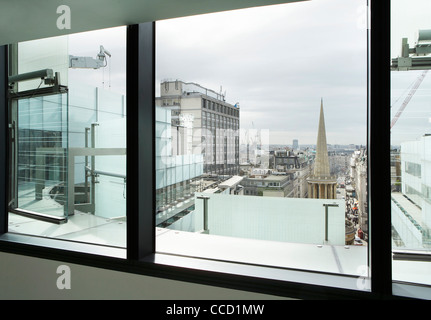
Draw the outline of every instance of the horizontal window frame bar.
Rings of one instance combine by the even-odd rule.
[[[392,286],[393,295],[401,298],[404,297],[410,299],[431,300],[431,287],[427,285],[422,285],[420,284],[403,282],[394,280]]]
[[[127,259],[124,248],[110,248],[102,245],[88,244],[64,240],[36,237],[29,235],[6,233],[0,237],[0,252],[24,255],[38,258],[82,265],[110,270],[142,275],[171,280],[187,282],[229,289],[242,290],[257,293],[296,299],[319,300],[319,299],[332,300],[348,299],[375,300],[381,299],[382,295],[367,291],[356,290],[340,287],[310,283],[298,282],[299,278],[308,276],[320,278],[323,284],[329,275],[325,273],[311,272],[300,270],[284,270],[292,275],[291,280],[284,280],[265,278],[260,276],[263,269],[272,270],[272,268],[259,267],[200,259],[199,258],[171,256],[160,254],[151,254],[138,261]],[[352,282],[353,278],[334,274],[332,277],[338,281],[347,280]],[[235,266],[235,271],[227,271],[231,266]],[[397,299],[396,295],[385,298]],[[250,275],[250,270],[254,271],[254,275]]]
[[[78,254],[89,255],[95,258],[99,256],[105,256],[114,259],[119,258],[126,259],[125,248],[122,248],[111,246],[80,242],[66,239],[57,239],[11,232],[0,235],[0,251],[3,251],[4,248],[6,252],[15,253],[22,253],[29,256],[40,257],[49,257],[49,252],[55,252],[55,256],[59,258],[68,259],[69,256],[73,258],[75,253]]]
[[[431,262],[431,253],[427,252],[423,252],[411,250],[404,250],[402,251],[398,250],[394,250],[393,253],[393,260],[402,261],[416,261]]]

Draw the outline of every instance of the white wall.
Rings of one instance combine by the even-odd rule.
[[[158,299],[166,300],[187,299],[197,300],[202,299],[256,299],[260,300],[271,299],[279,299],[279,297],[189,283],[102,269],[74,264],[0,252],[0,300],[15,299],[47,299],[51,300],[58,299]],[[71,284],[70,289],[59,290],[56,283],[61,274],[57,274],[57,268],[60,264],[70,266]]]
[[[223,236],[297,243],[320,244],[325,243],[325,212],[324,203],[336,203],[339,207],[331,207],[328,211],[328,240],[333,245],[345,245],[345,201],[340,199],[309,199],[251,196],[212,194],[195,194],[196,197],[203,195],[211,196],[208,202],[208,226],[210,234]],[[203,200],[195,200],[195,215],[203,216]],[[200,228],[202,224],[198,224],[196,231]],[[199,223],[203,220],[194,219]]]

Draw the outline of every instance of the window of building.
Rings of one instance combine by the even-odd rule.
[[[98,265],[98,258],[69,256],[64,244],[89,243],[118,248],[128,253],[120,268],[141,273],[158,273],[159,265],[168,264],[160,272],[174,278],[193,277],[194,281],[219,285],[223,283],[248,289],[257,283],[257,289],[286,293],[293,281],[303,290],[319,276],[323,277],[324,291],[341,286],[338,279],[347,277],[356,283],[355,289],[370,291],[362,280],[369,275],[368,255],[373,257],[372,291],[378,294],[392,289],[379,278],[389,277],[396,282],[419,283],[424,290],[429,283],[427,211],[431,186],[427,178],[427,111],[423,109],[427,78],[423,70],[392,70],[392,119],[407,94],[411,100],[391,130],[391,196],[387,202],[392,205],[393,257],[392,268],[375,262],[379,255],[386,255],[389,239],[381,238],[369,242],[368,219],[376,216],[368,212],[369,186],[380,186],[378,179],[367,181],[369,159],[366,135],[366,87],[367,27],[362,24],[366,15],[366,1],[320,0],[214,14],[189,18],[158,22],[157,49],[177,53],[182,60],[173,68],[163,70],[163,59],[158,59],[157,74],[165,79],[175,77],[202,82],[205,94],[216,93],[221,83],[228,94],[211,94],[228,113],[227,128],[217,127],[213,112],[207,115],[208,131],[199,124],[199,108],[215,106],[200,96],[201,91],[187,92],[180,80],[172,84],[156,79],[156,98],[174,88],[180,90],[181,100],[170,97],[183,117],[181,122],[175,120],[164,98],[154,107],[153,73],[126,72],[139,84],[127,97],[132,106],[149,105],[147,117],[127,117],[125,105],[125,64],[118,63],[117,56],[125,62],[126,27],[9,45],[11,76],[20,75],[30,71],[53,70],[43,81],[14,82],[10,97],[10,127],[15,140],[10,143],[9,210],[7,227],[0,220],[0,247],[52,258],[52,252],[5,245],[11,235],[30,235],[23,242],[38,243],[41,238],[61,239],[59,258]],[[318,163],[317,140],[321,118],[325,122],[330,176],[335,175],[338,188],[332,189],[307,177]],[[98,51],[112,54],[103,70],[69,67],[69,55],[94,58]],[[188,61],[190,48],[175,45],[191,32],[180,29],[185,20],[199,24],[189,42],[193,50],[200,47],[205,69],[197,59]],[[413,27],[412,21],[419,21],[419,12],[430,12],[425,4],[409,21],[408,12],[399,1],[394,1],[394,26],[402,26],[396,12],[411,23],[401,29]],[[208,48],[199,41],[199,31],[206,35],[215,20],[217,36],[221,25],[230,31],[228,36],[215,37]],[[136,32],[153,32],[152,24],[127,26],[127,46],[137,49]],[[128,67],[143,63],[147,72],[155,66],[139,51],[128,50]],[[215,51],[218,40],[235,46],[242,42],[241,50]],[[141,137],[120,119],[136,120],[137,128],[150,128]],[[385,18],[384,1],[372,2],[377,18]],[[300,165],[295,168],[288,167],[281,154],[297,157]],[[279,236],[296,233],[296,239],[268,239],[268,234]],[[384,113],[381,104],[370,104],[373,116]],[[188,70],[201,70],[212,78],[189,75]],[[386,147],[369,155],[377,163]],[[375,236],[380,233],[381,220],[374,218],[374,231]],[[387,83],[372,80],[371,85],[375,92]],[[155,159],[145,158],[153,142],[155,146]],[[305,214],[301,217],[285,215],[299,208]],[[264,188],[268,173],[272,175],[272,188]],[[286,57],[293,49],[301,49],[291,61]],[[396,44],[401,36],[394,28],[392,44]],[[99,148],[121,153],[98,155]],[[405,68],[410,59],[401,55],[400,66]],[[182,35],[171,40],[168,36],[174,29]],[[371,70],[383,70],[384,64],[371,64]],[[263,281],[264,277],[281,280],[283,284]],[[132,173],[126,182],[125,160]],[[305,215],[309,218],[305,237],[303,228]],[[72,180],[74,193],[64,192]],[[219,70],[209,72],[212,60]],[[144,43],[151,58],[152,44]],[[219,65],[213,58],[218,55],[224,59]],[[240,21],[247,14],[251,25]],[[427,34],[419,32],[421,41],[428,39]],[[130,149],[124,154],[126,135]],[[76,227],[69,235],[63,232],[69,227]],[[104,48],[92,48],[102,40]],[[121,65],[118,73],[108,68]],[[116,268],[118,262],[115,258],[109,267]],[[104,268],[111,261],[103,259],[101,264]],[[337,199],[320,199],[331,194]],[[320,72],[328,77],[318,81]],[[324,118],[318,113],[323,104]],[[75,162],[66,161],[72,153]],[[137,136],[146,149],[136,143]],[[151,38],[147,33],[139,41]],[[385,131],[379,122],[377,131]],[[288,172],[300,168],[312,170]],[[337,175],[347,167],[346,175]],[[386,216],[384,208],[377,216]],[[143,170],[154,165],[155,171]],[[327,46],[314,47],[323,41]],[[278,37],[276,31],[282,31],[284,36]],[[266,60],[265,48],[271,52]],[[209,51],[212,59],[204,59]],[[310,193],[318,199],[308,199]],[[242,275],[232,279],[230,274]],[[75,223],[78,219],[87,225]],[[104,224],[91,224],[103,220]]]
[[[126,244],[126,177],[125,166],[126,162],[125,61],[125,26],[111,29],[18,43],[10,46],[11,73],[9,102],[12,133],[15,139],[11,140],[9,166],[11,170],[9,183],[9,232],[88,243],[101,244],[124,248]]]
[[[213,150],[208,150],[208,145],[192,144],[193,156],[200,156],[204,147],[206,155],[212,154],[192,177],[201,180],[203,188],[190,193],[186,198],[177,198],[165,211],[166,218],[178,211],[187,210],[187,214],[166,228],[158,228],[156,234],[156,252],[282,268],[297,268],[358,277],[368,266],[367,119],[367,29],[357,25],[358,8],[366,8],[366,0],[333,0],[304,2],[159,21],[156,29],[157,63],[156,86],[164,86],[161,80],[175,76],[213,91],[215,82],[228,90],[222,101],[212,101],[212,110],[220,112],[219,106],[226,106],[229,116],[226,130],[220,114],[212,115]],[[275,151],[285,151],[289,157],[298,157],[304,166],[276,165]],[[195,120],[191,125],[192,135],[200,144],[201,124]],[[202,43],[199,34],[219,34],[212,42]],[[258,182],[255,188],[244,192],[244,185],[255,178]],[[191,100],[181,105],[187,110],[202,105]],[[302,148],[293,151],[292,142],[298,138]],[[336,188],[339,181],[348,183],[349,189]],[[230,44],[241,43],[232,54]],[[322,44],[317,52],[310,49],[317,43]],[[201,160],[196,158],[194,165],[198,166]],[[199,30],[198,34],[188,31]]]
[[[421,165],[416,163],[408,162],[406,160],[405,165],[405,172],[409,174],[413,175],[419,178],[421,177]]]
[[[416,0],[407,4],[402,1],[391,1],[391,15],[392,19],[391,38],[391,137],[391,156],[393,160],[391,166],[392,249],[394,256],[392,266],[394,280],[431,285],[431,275],[429,271],[431,241],[430,198],[429,188],[430,184],[430,155],[431,139],[429,128],[431,116],[428,99],[431,89],[431,82],[428,72],[431,66],[429,61],[431,54],[428,45],[431,41],[431,25],[426,14],[431,8],[431,3]]]

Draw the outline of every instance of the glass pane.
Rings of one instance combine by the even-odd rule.
[[[368,232],[366,119],[367,101],[367,44],[366,11],[366,1],[329,0],[293,3],[161,21],[157,23],[156,108],[156,217],[157,227],[156,250],[160,252],[286,268],[294,268],[362,276],[367,267]]]
[[[19,62],[17,68],[17,73],[20,74],[36,71],[48,68],[52,69],[53,73],[59,72],[61,76],[61,85],[68,85],[68,66],[69,68],[68,50],[69,46],[68,37],[53,37],[34,41],[29,41],[18,43],[17,58]],[[37,87],[41,88],[50,86],[41,82],[39,78],[18,83],[19,91],[30,90]]]
[[[120,247],[126,247],[126,68],[126,27],[121,27],[47,39],[24,42],[12,46],[12,76],[48,69],[55,75],[56,83],[32,79],[18,82],[14,89],[15,97],[10,104],[12,118],[16,117],[17,126],[17,157],[10,160],[17,168],[10,181],[17,181],[17,196],[11,195],[11,208],[31,210],[34,214],[25,216],[21,210],[13,210],[9,217],[9,231],[41,236]],[[56,93],[57,84],[66,93],[61,95]],[[53,216],[64,217],[62,221],[45,218]],[[16,148],[12,141],[11,148]],[[62,223],[57,226],[53,222]]]
[[[431,65],[430,61],[431,26],[429,22],[429,12],[431,5],[428,1],[413,0],[407,3],[403,1],[391,1],[391,54],[392,60],[391,85],[391,197],[393,241],[392,245],[394,254],[393,267],[393,279],[412,283],[431,284],[430,261],[431,236],[430,232],[431,220],[431,177],[428,173],[431,157],[430,123],[431,119],[431,110],[429,106],[429,97],[431,93],[431,83],[429,72]]]
[[[17,180],[18,194],[16,206],[21,209],[34,212],[61,217],[67,217],[67,206],[64,206],[64,189],[67,184],[67,161],[68,139],[67,116],[68,104],[67,93],[54,95],[20,99],[17,102],[18,106],[17,137]]]

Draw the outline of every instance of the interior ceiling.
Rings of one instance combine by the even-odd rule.
[[[0,0],[0,45],[2,45],[24,41],[93,30],[160,20],[171,18],[250,7],[301,1],[305,0],[67,0],[63,1],[53,0],[13,0]],[[57,14],[57,8],[61,5],[67,5],[70,9],[70,17],[71,25],[70,29],[57,29],[57,20],[62,16],[61,12]]]

